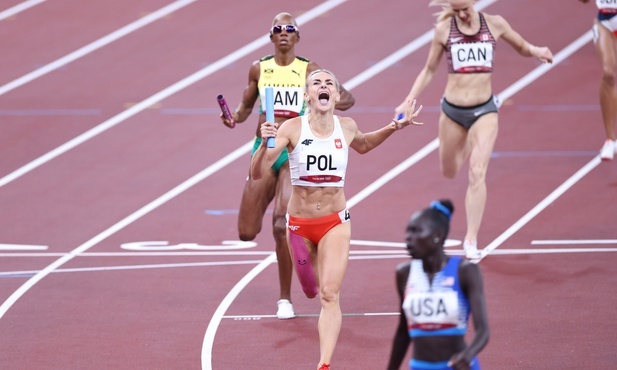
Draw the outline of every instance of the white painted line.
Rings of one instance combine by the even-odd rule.
[[[14,6],[1,12],[0,13],[0,21],[4,20],[17,14],[28,9],[45,1],[47,0],[27,0],[29,1],[24,1],[24,2]]]
[[[31,245],[11,244],[0,244],[0,251],[5,251],[14,250],[19,251],[34,250],[38,251],[43,250],[47,250],[49,246],[39,245]]]
[[[135,31],[159,19],[164,17],[185,6],[197,0],[179,0],[143,17],[138,20],[123,27],[83,47],[27,74],[0,87],[0,96],[31,81],[68,64]]]
[[[240,280],[225,297],[219,305],[211,318],[204,336],[204,345],[202,346],[201,359],[202,369],[207,370],[212,370],[212,347],[215,335],[224,314],[239,294],[250,281],[276,260],[276,256],[273,252],[272,254],[255,267]]]
[[[599,239],[595,240],[534,240],[530,243],[533,245],[574,245],[597,244],[617,244],[617,239]]]
[[[542,211],[573,186],[575,184],[592,170],[602,162],[600,161],[599,154],[595,157],[583,167],[563,183],[515,223],[505,231],[486,247],[481,252],[481,258],[475,262],[479,262],[484,258],[491,253],[510,237],[529,222]]]
[[[0,179],[0,187],[5,185],[92,138],[102,133],[168,97],[186,88],[267,44],[270,43],[269,34],[265,34],[252,42],[200,70],[164,89],[100,124],[25,165]],[[296,21],[300,25],[309,21],[346,1],[347,0],[329,0],[297,17]],[[252,140],[250,146],[246,145],[240,148],[244,150],[243,154],[249,151],[252,147]]]

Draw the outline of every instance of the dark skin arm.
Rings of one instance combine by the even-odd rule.
[[[483,283],[480,269],[478,265],[467,261],[461,263],[458,271],[461,287],[468,298],[472,313],[475,330],[475,334],[470,344],[461,352],[454,355],[451,359],[451,366],[458,370],[465,370],[470,369],[470,362],[485,346],[488,342],[489,338],[489,329],[487,312],[483,287]]]
[[[402,305],[404,297],[404,290],[409,274],[410,266],[410,262],[406,262],[401,264],[397,267],[396,276],[397,289],[400,297],[400,320],[393,341],[389,363],[387,369],[390,370],[398,370],[406,354],[412,339],[409,336],[406,317],[402,309]]]

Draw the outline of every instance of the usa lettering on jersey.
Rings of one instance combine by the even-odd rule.
[[[596,4],[601,13],[617,13],[617,0],[596,0]]]
[[[437,292],[414,292],[410,294],[410,312],[413,318],[411,327],[426,330],[436,330],[456,326],[458,322],[459,309],[457,293],[453,291],[439,291]]]

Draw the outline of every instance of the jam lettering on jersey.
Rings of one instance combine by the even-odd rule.
[[[446,50],[449,73],[489,73],[493,71],[493,64],[496,42],[489,29],[482,13],[480,13],[480,28],[476,34],[472,35],[464,35],[458,28],[456,21],[456,16],[451,18],[450,32],[449,37],[446,43]]]
[[[596,0],[596,4],[601,13],[606,14],[616,14],[617,12],[617,0]]]
[[[273,87],[274,116],[277,117],[292,118],[304,114],[306,106],[303,98],[306,75],[306,71],[309,60],[297,56],[291,64],[284,66],[277,65],[272,54],[261,59],[259,63],[260,67],[260,77],[258,83],[258,88],[260,97],[265,97],[265,87]],[[260,108],[260,115],[265,111],[265,99],[261,99]]]

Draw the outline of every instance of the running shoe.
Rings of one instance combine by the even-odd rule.
[[[290,301],[286,299],[280,299],[277,303],[278,308],[277,311],[277,318],[282,320],[285,319],[290,319],[295,317],[295,313],[292,305]]]
[[[613,159],[614,157],[615,152],[617,151],[617,147],[615,141],[608,139],[606,139],[606,140],[600,151],[600,156],[602,161],[609,161]]]
[[[465,257],[470,260],[479,259],[481,256],[481,252],[478,250],[477,245],[477,241],[475,240],[465,240],[463,244],[463,248],[465,253]]]
[[[323,363],[323,365],[322,363],[318,370],[330,370],[330,364]]]

